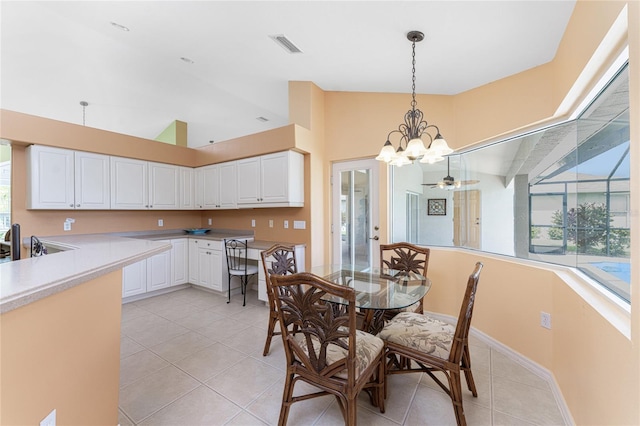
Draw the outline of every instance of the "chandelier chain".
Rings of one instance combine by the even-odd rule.
[[[412,99],[411,106],[414,111],[417,104],[416,99],[416,93],[415,84],[416,80],[415,71],[415,41],[413,41],[412,44]]]

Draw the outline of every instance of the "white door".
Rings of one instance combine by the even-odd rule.
[[[27,148],[28,186],[27,209],[74,209],[74,198],[74,151],[33,145]]]
[[[260,174],[260,201],[265,203],[286,202],[288,199],[288,158],[289,152],[283,152],[279,153],[267,155],[261,157]]]
[[[260,194],[260,157],[254,157],[237,161],[237,174],[238,178],[237,195],[237,204],[255,204],[259,202]]]
[[[167,251],[151,257],[147,259],[147,291],[153,291],[171,286],[171,251]],[[161,241],[165,243],[170,241]]]
[[[127,266],[122,269],[123,277],[123,288],[122,297],[126,297],[145,293],[147,290],[147,260],[143,260]]]
[[[185,238],[175,239],[171,240],[172,246],[172,260],[171,269],[172,281],[171,285],[186,284],[189,280],[189,239]]]
[[[237,208],[237,186],[236,161],[225,163],[219,165],[219,173],[218,177],[219,183],[219,207],[223,209],[233,209]]]
[[[179,208],[185,210],[193,210],[195,206],[194,202],[195,188],[195,182],[194,178],[195,172],[193,168],[187,167],[180,167],[180,189],[179,193],[180,199]]]
[[[351,264],[361,266],[379,266],[379,227],[378,174],[379,162],[373,159],[334,163],[332,167],[332,248],[333,255],[332,264]]]

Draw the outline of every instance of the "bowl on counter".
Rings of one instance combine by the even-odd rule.
[[[211,230],[207,228],[190,228],[184,230],[187,234],[194,235],[202,235],[207,233]]]

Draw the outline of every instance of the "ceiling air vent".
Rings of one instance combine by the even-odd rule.
[[[302,53],[302,51],[292,42],[284,35],[282,34],[278,34],[280,35],[270,35],[269,37],[275,41],[278,44],[290,53]]]

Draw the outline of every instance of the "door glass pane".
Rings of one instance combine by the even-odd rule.
[[[341,172],[341,203],[340,207],[341,221],[341,255],[342,263],[347,263],[366,266],[371,263],[371,251],[369,231],[370,227],[369,218],[369,199],[370,177],[369,170],[353,170]]]

